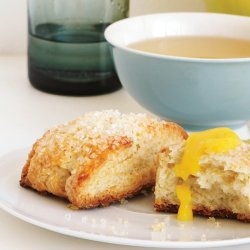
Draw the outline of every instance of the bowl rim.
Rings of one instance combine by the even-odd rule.
[[[209,58],[196,58],[176,56],[164,55],[153,53],[141,51],[131,48],[127,46],[124,46],[116,42],[112,35],[113,29],[118,26],[122,23],[129,22],[134,19],[134,20],[139,19],[155,16],[182,15],[188,15],[193,16],[191,15],[202,16],[219,16],[229,18],[240,19],[244,20],[244,19],[249,21],[249,29],[250,27],[250,17],[246,16],[235,15],[229,14],[220,13],[204,12],[161,12],[163,13],[150,14],[131,17],[127,18],[117,21],[110,25],[105,29],[104,36],[108,43],[112,46],[133,54],[145,56],[149,58],[162,59],[170,59],[176,61],[187,62],[198,63],[196,62],[203,63],[219,63],[217,64],[226,63],[241,63],[250,62],[250,57],[238,58],[215,58],[217,59]]]

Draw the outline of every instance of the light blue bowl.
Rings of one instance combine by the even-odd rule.
[[[159,116],[173,120],[186,127],[203,126],[207,127],[218,126],[230,126],[239,125],[250,118],[250,58],[236,59],[200,59],[165,56],[138,51],[127,47],[131,43],[147,39],[169,36],[215,36],[237,38],[250,40],[250,18],[230,15],[205,13],[165,13],[138,17],[126,19],[113,24],[106,29],[105,36],[107,40],[111,45],[116,69],[124,88],[143,106]]]

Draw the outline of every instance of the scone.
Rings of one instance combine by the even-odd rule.
[[[192,209],[194,214],[206,216],[237,219],[246,222],[250,222],[250,145],[244,142],[240,142],[238,146],[226,152],[208,153],[202,156],[199,161],[200,170],[197,173],[189,176],[185,182],[186,187],[190,187]],[[161,211],[177,213],[181,201],[177,195],[177,186],[183,183],[182,179],[176,176],[175,165],[180,161],[183,156],[184,146],[184,142],[183,145],[176,145],[163,152],[160,157],[160,165],[157,171],[156,185],[155,190],[155,207],[157,211]],[[189,194],[187,194],[186,199],[190,199]]]
[[[81,117],[66,124],[55,127],[46,132],[34,145],[26,163],[23,169],[20,184],[24,187],[29,187],[40,192],[47,192],[57,196],[66,198],[75,206],[79,208],[93,208],[101,205],[106,206],[113,202],[121,200],[134,195],[144,188],[152,187],[155,183],[156,171],[159,164],[158,158],[159,154],[163,147],[181,143],[187,138],[187,134],[181,127],[174,123],[156,120],[144,114],[122,114],[117,111],[105,111],[88,113]]]

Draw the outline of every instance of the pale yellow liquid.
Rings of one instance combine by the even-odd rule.
[[[218,37],[178,36],[180,37],[168,37],[146,40],[134,43],[129,45],[128,47],[138,50],[153,53],[164,55],[183,57],[200,58],[213,58],[217,59],[234,58],[246,58],[250,57],[250,40],[245,40],[226,38]]]

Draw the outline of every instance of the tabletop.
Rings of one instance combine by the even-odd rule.
[[[75,118],[88,111],[108,109],[117,109],[124,113],[133,112],[137,113],[142,112],[147,113],[147,111],[138,104],[128,95],[124,89],[118,91],[110,94],[91,97],[70,97],[53,95],[41,92],[33,88],[28,82],[26,60],[24,56],[0,57],[0,142],[0,157],[5,154],[16,149],[31,146],[37,138],[43,134],[45,130],[52,126]],[[43,249],[57,250],[72,249],[76,250],[81,249],[99,250],[104,249],[116,249],[118,246],[114,245],[73,238],[39,228],[22,221],[0,210],[0,250],[24,249],[27,250],[34,249],[38,250]],[[243,246],[227,248],[219,248],[222,250],[229,249],[246,250],[250,248],[250,245],[243,245]],[[121,250],[126,249],[131,250],[152,249],[154,248],[143,248],[123,246],[119,246]]]

